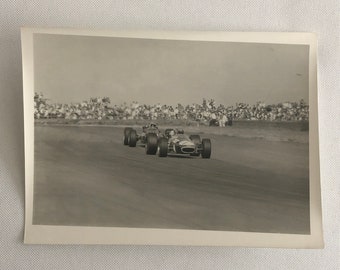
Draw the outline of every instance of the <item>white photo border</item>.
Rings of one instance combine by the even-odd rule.
[[[201,246],[231,246],[254,247],[299,248],[323,248],[320,178],[318,115],[317,68],[317,39],[314,33],[262,32],[214,32],[198,31],[194,32],[168,31],[116,31],[94,30],[33,28],[21,28],[23,75],[23,86],[25,165],[25,230],[24,243],[31,244],[109,244],[132,245],[178,245]],[[309,235],[293,234],[265,233],[224,231],[164,229],[108,227],[70,226],[32,225],[33,212],[34,160],[34,69],[33,38],[34,34],[76,35],[89,36],[116,37],[151,39],[210,41],[255,43],[292,44],[309,45],[309,147],[310,231]]]

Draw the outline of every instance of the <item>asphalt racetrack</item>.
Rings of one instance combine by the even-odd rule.
[[[220,131],[218,127],[211,128],[207,127],[200,134],[202,138],[210,138],[212,142],[212,159],[203,159],[199,157],[171,156],[164,158],[146,155],[144,147],[131,148],[123,145],[123,127],[107,126],[63,126],[35,125],[35,171],[33,224],[53,225],[96,226],[187,229],[309,234],[309,201],[308,142],[271,140],[258,138],[231,136]],[[198,132],[193,128],[184,128],[188,134]]]

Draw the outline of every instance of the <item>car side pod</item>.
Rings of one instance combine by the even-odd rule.
[[[159,150],[159,157],[167,157],[168,153],[168,140],[165,138],[161,138],[160,137],[158,146]]]
[[[211,155],[211,143],[210,139],[203,139],[202,142],[202,154],[201,152],[202,158],[207,159],[209,159]]]

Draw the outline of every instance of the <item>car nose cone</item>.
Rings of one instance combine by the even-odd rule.
[[[179,144],[181,146],[191,147],[195,147],[195,144],[189,141],[180,141]]]
[[[182,146],[181,151],[183,153],[187,153],[187,154],[195,152],[195,147],[191,146]]]

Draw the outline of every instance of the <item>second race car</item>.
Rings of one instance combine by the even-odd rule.
[[[157,153],[158,148],[158,144],[159,138],[163,137],[163,135],[160,131],[155,123],[151,123],[148,125],[146,125],[142,127],[142,131],[139,135],[137,132],[134,128],[130,127],[126,127],[124,130],[123,144],[125,145],[129,145],[131,147],[136,147],[138,141],[142,146],[145,146],[146,152],[146,154],[153,155]]]

